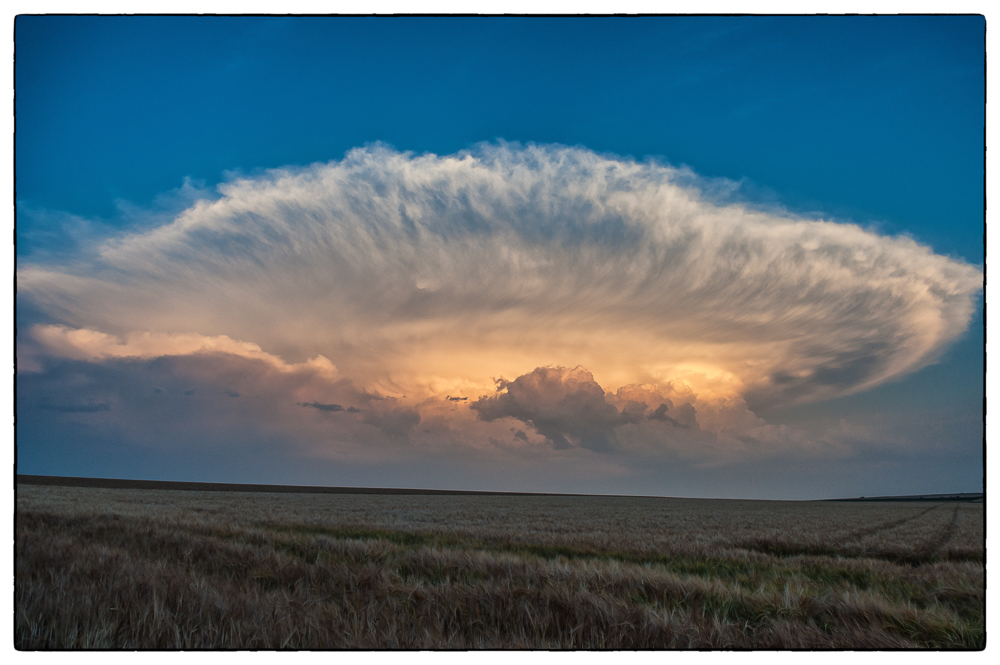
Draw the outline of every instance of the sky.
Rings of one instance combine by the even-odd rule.
[[[984,28],[983,17],[297,18],[19,16],[15,22],[17,467],[18,473],[172,480],[742,498],[802,499],[983,490]]]

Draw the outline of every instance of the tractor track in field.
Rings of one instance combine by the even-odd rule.
[[[916,514],[852,532],[844,541],[843,545],[829,545],[814,543],[779,542],[762,540],[750,540],[739,544],[743,548],[780,557],[801,556],[826,556],[850,558],[875,558],[906,565],[918,565],[931,562],[940,556],[941,551],[953,537],[956,530],[960,505],[954,506],[951,519],[948,524],[940,528],[935,535],[917,548],[907,551],[878,549],[873,551],[860,547],[859,540],[866,537],[890,530],[925,516],[936,509],[943,508],[943,504],[937,504]],[[982,560],[982,556],[972,556],[953,553],[946,558],[953,560]]]
[[[931,541],[926,549],[928,556],[933,556],[943,549],[953,537],[956,529],[959,512],[961,505],[960,503],[954,507],[951,521],[940,531],[940,535],[933,541]]]
[[[915,520],[926,515],[932,511],[942,507],[942,504],[936,504],[914,515],[913,515],[883,523],[870,527],[861,529],[848,534],[845,538],[845,542],[850,542],[879,533],[893,529],[911,521]]]

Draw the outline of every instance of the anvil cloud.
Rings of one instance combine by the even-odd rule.
[[[651,161],[637,162],[570,147],[499,144],[447,156],[405,154],[379,145],[353,150],[343,160],[231,180],[163,226],[105,240],[90,260],[22,265],[17,275],[18,293],[52,318],[50,324],[37,326],[18,354],[124,366],[163,357],[210,356],[285,377],[271,399],[287,401],[282,418],[327,423],[336,443],[341,420],[355,442],[375,432],[396,446],[442,437],[473,446],[505,432],[505,445],[581,446],[603,452],[653,443],[658,436],[699,445],[808,444],[754,416],[752,409],[826,399],[864,390],[929,365],[968,326],[983,279],[979,268],[938,254],[906,237],[885,237],[856,225],[801,217],[713,199],[692,172]]]

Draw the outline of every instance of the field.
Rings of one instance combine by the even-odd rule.
[[[15,645],[18,649],[87,648],[142,649],[438,649],[911,648],[980,649],[985,645],[984,508],[983,503],[901,503],[780,502],[603,497],[353,495],[105,489],[19,485],[16,508]]]

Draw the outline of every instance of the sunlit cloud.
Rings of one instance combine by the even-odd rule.
[[[335,379],[337,375],[336,367],[321,354],[300,364],[288,364],[278,357],[262,351],[257,344],[234,340],[224,335],[212,337],[188,333],[176,334],[149,332],[134,332],[127,334],[124,341],[103,332],[86,329],[71,329],[58,325],[35,325],[32,330],[33,338],[49,353],[67,358],[96,361],[111,358],[137,358],[141,359],[182,355],[220,353],[262,361],[283,372],[290,372],[305,366],[324,375],[329,379]]]
[[[378,145],[352,151],[343,160],[231,180],[158,227],[104,240],[94,260],[24,262],[17,274],[18,293],[54,321],[32,329],[31,341],[42,355],[92,363],[199,357],[227,365],[263,368],[253,376],[286,376],[292,383],[265,390],[283,403],[278,420],[316,440],[358,443],[373,435],[396,446],[445,441],[468,446],[547,446],[605,452],[665,447],[694,459],[839,445],[832,437],[821,442],[763,421],[751,409],[825,399],[864,390],[931,364],[968,327],[983,280],[980,269],[902,237],[884,237],[862,227],[714,200],[692,172],[655,162],[637,162],[568,147],[499,144],[448,156],[406,154]],[[236,372],[229,389],[245,396],[260,386]],[[188,376],[201,371],[185,363]]]

